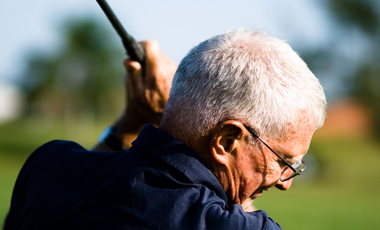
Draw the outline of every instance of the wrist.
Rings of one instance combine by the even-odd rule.
[[[148,123],[144,117],[137,113],[136,114],[136,110],[130,109],[127,108],[116,121],[113,126],[115,128],[117,136],[122,139],[125,134],[138,134],[146,123]]]
[[[115,137],[119,139],[123,144],[125,148],[129,148],[131,147],[131,143],[135,140],[145,124],[147,123],[144,118],[140,116],[133,112],[126,110],[114,124],[113,126],[114,130]]]

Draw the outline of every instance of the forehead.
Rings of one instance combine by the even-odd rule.
[[[313,134],[315,130],[315,123],[305,120],[301,120],[296,124],[292,124],[289,129],[287,135],[273,138],[268,141],[274,150],[282,156],[291,163],[296,163],[301,161],[303,156],[307,151],[309,147]]]

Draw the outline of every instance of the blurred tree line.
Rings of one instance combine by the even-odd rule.
[[[26,96],[26,107],[25,116],[36,116],[44,118],[59,119],[66,117],[92,117],[96,119],[110,115],[114,117],[120,111],[123,104],[123,89],[122,85],[124,72],[122,67],[123,51],[121,44],[112,28],[109,24],[100,23],[96,18],[87,17],[72,18],[62,23],[60,32],[62,40],[59,48],[52,53],[41,51],[36,51],[27,55],[27,66],[20,80],[20,84]],[[334,88],[339,96],[346,95],[358,100],[372,109],[376,118],[374,129],[380,138],[380,82],[380,47],[380,1],[372,0],[323,0],[319,2],[325,10],[333,25],[333,34],[329,35],[330,39],[328,43],[319,47],[311,47],[307,50],[302,51],[302,56],[319,78],[332,79],[336,82]]]
[[[333,34],[329,35],[330,39],[329,43],[322,47],[312,48],[306,52],[305,58],[311,69],[321,78],[334,78],[336,83],[334,90],[338,91],[339,96],[348,96],[367,106],[372,110],[374,117],[374,132],[380,138],[380,48],[380,1],[372,0],[324,0],[320,2],[326,10],[328,16],[333,26]]]
[[[73,17],[59,25],[60,39],[58,47],[52,52],[48,52],[41,49],[29,53],[26,58],[27,65],[20,78],[19,84],[26,98],[24,116],[29,117],[47,118],[53,120],[91,118],[97,120],[120,113],[124,102],[123,79],[125,73],[121,62],[125,56],[120,42],[112,29],[111,25],[101,23],[95,17]]]

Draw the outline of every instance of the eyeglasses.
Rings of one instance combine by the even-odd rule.
[[[299,163],[294,164],[293,166],[288,162],[285,160],[269,146],[257,135],[256,135],[250,127],[246,126],[245,126],[248,131],[261,142],[268,148],[278,157],[286,164],[288,168],[285,169],[280,176],[280,181],[284,182],[293,178],[296,176],[300,175],[306,168],[306,164],[303,161],[303,160]]]

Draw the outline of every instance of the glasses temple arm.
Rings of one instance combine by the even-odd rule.
[[[250,132],[253,135],[262,143],[269,149],[278,157],[290,168],[295,172],[296,172],[300,173],[295,169],[293,167],[293,166],[284,159],[278,154],[268,145],[258,136],[248,127],[247,128]]]

